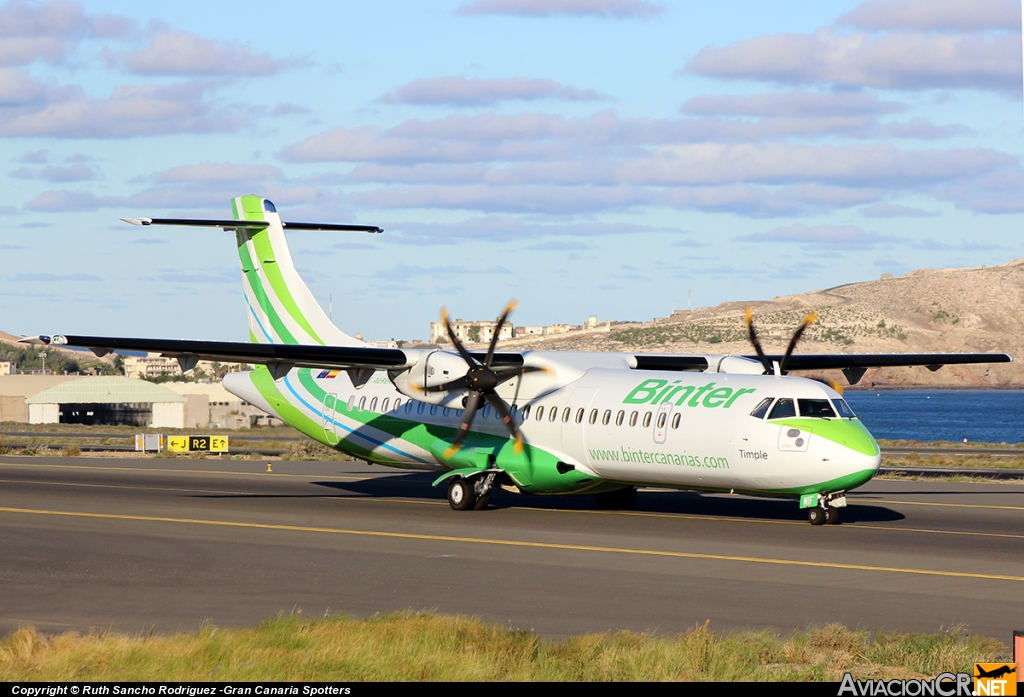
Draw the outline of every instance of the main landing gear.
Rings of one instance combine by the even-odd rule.
[[[825,525],[823,524],[835,525],[840,523],[840,514],[839,509],[846,506],[846,500],[843,492],[840,492],[832,494],[819,496],[819,504],[808,508],[808,520],[811,525]]]
[[[495,471],[479,476],[475,476],[469,480],[462,477],[454,477],[448,487],[448,501],[452,509],[461,511],[466,510],[484,510],[488,507],[490,494],[496,475]]]

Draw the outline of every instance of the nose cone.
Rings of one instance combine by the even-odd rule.
[[[231,372],[224,376],[222,384],[226,390],[247,402],[274,416],[281,418],[255,386],[251,378],[252,371]]]

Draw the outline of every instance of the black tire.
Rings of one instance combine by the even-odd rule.
[[[826,510],[819,506],[808,508],[808,519],[810,524],[816,526],[825,524],[827,515]]]
[[[607,492],[600,493],[595,495],[598,508],[604,510],[633,510],[637,501],[637,490],[633,486],[628,488]]]
[[[451,482],[448,489],[448,500],[452,509],[461,511],[473,509],[476,499],[474,489],[471,483],[461,477],[456,477]]]
[[[489,493],[485,495],[478,497],[475,502],[473,508],[475,510],[485,510],[488,508],[490,495]]]
[[[833,525],[839,525],[841,517],[839,509],[832,506],[828,506],[826,510],[826,524]]]

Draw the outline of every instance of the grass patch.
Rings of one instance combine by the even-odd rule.
[[[968,670],[973,662],[1003,659],[1008,649],[998,641],[953,630],[934,634],[866,633],[831,625],[781,636],[769,630],[717,633],[705,625],[671,636],[626,632],[579,635],[562,640],[548,640],[526,630],[511,630],[468,617],[407,612],[361,619],[334,616],[314,621],[292,615],[265,621],[252,629],[220,629],[208,626],[195,633],[170,636],[132,636],[110,633],[44,635],[32,628],[21,628],[0,641],[0,681],[151,681],[220,680],[243,681],[292,680],[300,681],[465,680],[475,681],[768,680],[832,681],[849,671],[859,678],[913,678]]]

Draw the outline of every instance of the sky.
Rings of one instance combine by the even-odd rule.
[[[603,320],[646,320],[682,309],[738,300],[761,300],[930,267],[997,265],[1024,256],[1024,100],[1022,96],[1021,5],[1011,0],[904,0],[687,3],[652,0],[455,0],[448,2],[54,2],[0,4],[0,330],[17,334],[69,334],[239,340],[248,337],[234,236],[217,230],[128,226],[119,217],[230,217],[230,198],[254,192],[272,200],[285,221],[379,224],[386,234],[292,232],[288,238],[299,271],[342,330],[371,339],[425,339],[443,304],[463,319],[491,319],[516,297],[515,324],[581,323],[592,314]]]

